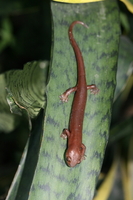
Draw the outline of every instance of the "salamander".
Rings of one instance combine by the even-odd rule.
[[[87,25],[80,21],[74,21],[70,26],[68,32],[70,42],[75,54],[76,59],[77,63],[77,82],[76,86],[68,89],[60,96],[61,101],[66,102],[68,101],[68,96],[73,92],[75,92],[71,112],[69,125],[69,129],[64,129],[61,135],[61,137],[65,139],[67,138],[68,139],[67,148],[65,155],[65,159],[67,164],[69,167],[73,167],[80,163],[81,161],[85,159],[85,152],[86,148],[84,144],[82,142],[82,132],[84,115],[87,97],[87,90],[90,89],[91,93],[95,94],[98,93],[99,89],[97,88],[95,84],[89,85],[87,85],[86,80],[84,63],[83,59],[82,54],[75,40],[72,32],[73,28],[76,24],[80,24],[86,27],[88,27]]]

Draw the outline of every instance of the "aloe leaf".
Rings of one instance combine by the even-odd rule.
[[[119,13],[116,1],[110,1],[106,1],[84,4],[65,4],[52,2],[51,7],[52,7],[54,39],[52,63],[49,76],[49,80],[47,88],[47,105],[45,114],[44,129],[44,133],[42,139],[39,158],[29,194],[28,200],[39,199],[41,200],[46,199],[53,200],[72,199],[81,200],[86,199],[91,200],[93,197],[96,183],[101,167],[108,138],[111,115],[111,109],[116,81],[116,67],[118,52],[119,36],[120,32],[119,21]],[[82,21],[88,25],[88,29],[79,25],[75,26],[74,31],[75,38],[83,54],[85,65],[86,75],[88,84],[96,84],[100,91],[98,95],[93,95],[88,92],[88,97],[85,114],[83,130],[83,142],[86,146],[86,160],[79,165],[73,168],[69,168],[64,161],[64,154],[66,147],[66,142],[59,137],[63,129],[68,127],[73,97],[73,95],[70,96],[67,104],[60,102],[59,97],[65,90],[75,85],[77,78],[77,66],[73,51],[68,38],[68,30],[69,26],[74,20],[78,20]],[[25,198],[19,197],[20,200]]]

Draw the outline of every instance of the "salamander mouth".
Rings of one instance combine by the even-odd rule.
[[[69,167],[75,167],[76,165],[81,163],[81,160],[75,161],[72,162],[72,158],[69,156],[66,157],[66,162]]]

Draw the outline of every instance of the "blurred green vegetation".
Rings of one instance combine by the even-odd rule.
[[[11,69],[22,69],[25,63],[30,61],[39,60],[50,60],[51,36],[51,23],[50,4],[50,0],[42,0],[38,1],[34,0],[11,0],[0,0],[0,73],[4,72]],[[6,133],[0,132],[0,195],[0,200],[4,200],[9,188],[15,173],[21,157],[24,147],[29,136],[28,122],[22,118],[21,124],[15,130],[10,133]]]
[[[50,60],[51,32],[51,22],[50,7],[50,3],[48,0],[44,1],[42,0],[38,1],[32,0],[26,1],[18,0],[6,1],[8,0],[3,1],[1,0],[0,3],[0,72],[2,72],[11,69],[22,69],[25,63],[34,60],[45,60],[43,59]]]

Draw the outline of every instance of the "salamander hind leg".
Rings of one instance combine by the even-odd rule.
[[[76,91],[77,89],[76,85],[75,87],[67,89],[63,94],[59,96],[61,101],[66,102],[68,101],[68,97],[71,93]]]
[[[63,139],[67,139],[70,135],[70,131],[68,129],[64,129],[61,135],[61,136]]]
[[[87,85],[87,90],[90,89],[92,94],[96,94],[100,91],[99,90],[96,86],[97,85],[93,84],[91,85]]]
[[[81,155],[81,161],[85,160],[85,155],[86,147],[82,142],[81,146],[82,150]]]

